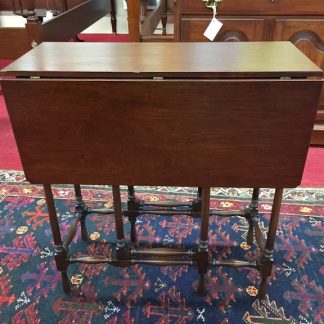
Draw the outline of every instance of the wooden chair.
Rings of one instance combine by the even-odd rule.
[[[11,3],[0,4],[0,10],[6,10],[11,9],[15,14],[23,16],[26,20],[25,28],[17,27],[12,28],[6,27],[0,28],[0,58],[14,59],[25,53],[33,47],[44,41],[68,41],[74,37],[110,12],[111,16],[111,22],[114,34],[116,31],[115,0],[91,0],[87,1],[81,0],[54,0],[50,2],[42,0],[12,0]],[[43,17],[45,16],[48,9],[52,10],[55,16],[49,21],[43,22]]]
[[[152,42],[173,41],[173,35],[167,35],[166,30],[167,21],[168,13],[168,4],[167,0],[160,0],[156,1],[154,7],[148,10],[148,0],[141,0],[139,1],[128,1],[127,4],[128,28],[129,30],[129,41],[136,42],[142,41],[145,42]],[[155,34],[156,29],[160,21],[162,24],[162,34]]]

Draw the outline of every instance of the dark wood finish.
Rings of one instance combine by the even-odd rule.
[[[201,214],[200,235],[198,249],[197,257],[199,277],[197,289],[198,293],[203,293],[205,289],[204,284],[204,277],[207,272],[209,263],[208,240],[209,215],[210,203],[210,188],[204,187],[202,189],[202,207]]]
[[[110,0],[110,12],[111,20],[112,32],[113,34],[117,34],[117,26],[116,9],[116,1],[114,0]]]
[[[74,7],[86,1],[87,0],[56,0],[52,1],[44,0],[34,0],[33,3],[35,6],[35,8],[43,8],[48,10],[59,9],[63,9],[65,2],[67,6],[69,8],[70,8]],[[17,7],[19,6],[19,0],[1,0],[0,3],[0,11],[13,11],[14,9],[13,5],[13,1],[15,2]],[[22,0],[22,3],[26,2],[24,1],[26,0]]]
[[[163,215],[167,216],[180,215],[187,215],[191,217],[198,218],[200,218],[202,212],[198,211],[187,210],[163,209],[150,209],[146,210],[142,209],[134,211],[134,210],[127,208],[128,209],[123,211],[125,216],[129,216],[136,212],[137,215]],[[246,211],[244,210],[238,210],[224,211],[216,209],[210,209],[209,213],[209,217],[213,215],[226,217],[237,216],[247,217]],[[187,207],[191,207],[189,203]]]
[[[29,141],[21,153],[23,162],[29,161],[25,168],[27,179],[33,182],[58,183],[62,182],[79,183],[74,171],[75,163],[78,159],[83,167],[82,183],[120,183],[119,175],[123,174],[122,184],[142,184],[141,176],[149,172],[154,178],[145,177],[148,185],[157,183],[190,185],[271,186],[295,186],[299,184],[306,154],[295,156],[295,152],[307,145],[309,138],[307,128],[312,121],[312,114],[307,111],[307,118],[303,117],[305,105],[314,111],[317,102],[315,81],[273,81],[247,80],[231,82],[225,81],[143,81],[139,82],[116,81],[63,81],[45,80],[41,82],[20,80],[4,83],[3,87],[7,94],[6,99],[9,106],[20,107],[20,99],[15,92],[15,84],[19,81],[21,97],[25,98],[25,116],[35,116],[31,121],[39,131],[33,134],[20,110],[10,112],[16,126],[16,141]],[[317,75],[321,73],[316,67],[287,42],[249,44],[245,43],[206,44],[147,44],[43,44],[4,70],[4,74],[48,76],[71,76],[106,77],[110,76],[143,77],[164,75],[172,77],[211,77],[226,76],[231,77],[288,76]],[[211,157],[215,162],[231,166],[239,157],[244,162],[234,172],[227,166],[228,174],[221,168],[212,175],[207,165],[200,164],[209,149],[206,141],[206,150],[201,146],[200,119],[203,126],[200,99],[203,95],[207,98],[206,105],[213,117],[206,126],[207,132],[227,116],[229,123],[220,126],[226,136],[218,139],[219,135],[210,133],[207,139],[211,144],[220,143],[219,150],[213,150]],[[59,134],[57,124],[62,129],[70,129],[70,135],[90,127],[97,130],[94,134],[88,133],[83,143],[87,149],[95,142],[103,152],[97,160],[81,158],[84,148],[76,143],[68,143],[57,156],[55,148],[65,142],[57,137],[58,142],[44,149],[37,141],[41,131]],[[140,145],[146,152],[148,144],[154,146],[151,157],[146,163],[140,160],[141,150],[129,149],[129,157],[135,162],[127,168],[130,174],[124,173],[124,159],[117,160],[121,152],[115,150],[116,163],[108,164],[106,145],[112,146],[114,140],[124,144],[126,148]],[[268,146],[261,160],[248,158],[263,142],[264,129],[270,128],[277,130],[272,147]],[[170,130],[179,128],[179,119],[183,125],[183,137],[187,136],[188,132],[196,132],[197,136],[191,140],[191,150],[187,150],[188,145],[185,141],[178,146],[167,146],[176,139]],[[236,127],[236,132],[232,132],[233,116],[237,110],[235,105],[228,109],[228,100],[238,100],[246,110],[235,122],[243,128]],[[134,120],[137,115],[139,128],[119,124],[115,110],[120,105],[122,119]],[[94,102],[80,110],[79,91],[92,94]],[[184,166],[183,173],[170,174],[165,178],[165,170],[174,159],[176,166]],[[39,91],[39,102],[54,113],[43,116],[32,95],[35,91]],[[273,101],[273,111],[268,112],[266,106],[276,93],[280,93],[287,88],[279,102]],[[236,137],[246,149],[242,155],[228,149],[235,144]],[[44,170],[36,160],[33,167],[31,163],[40,148],[43,154]],[[245,121],[249,113],[254,116],[255,125],[247,133]],[[294,128],[287,128],[285,123],[290,123],[290,112],[299,117]],[[178,89],[171,101],[166,101],[163,94],[171,92],[176,84]],[[117,137],[107,137],[106,127],[109,123],[116,131]],[[153,105],[159,107],[161,102],[166,102],[156,116],[149,113]],[[277,169],[278,159],[276,153],[279,147],[284,154],[280,157],[282,166]],[[291,144],[291,138],[302,138],[298,148]],[[151,142],[141,142],[154,128],[157,132],[150,135]],[[255,178],[243,171],[255,169],[266,172],[253,173]],[[142,95],[141,88],[151,89],[149,98]],[[170,61],[156,60],[156,55],[170,57]],[[61,120],[57,107],[66,112],[65,119]],[[265,116],[277,113],[279,117],[276,121]],[[252,89],[260,89],[247,98],[245,94]],[[91,52],[97,55],[92,61],[87,60]],[[190,170],[185,159],[195,162]],[[308,91],[314,91],[314,95],[309,98],[304,94]],[[274,179],[276,174],[281,174],[281,183]],[[85,118],[89,113],[97,117],[90,120]],[[55,60],[60,55],[66,58],[63,62]],[[160,147],[155,144],[160,142],[162,132],[164,141]],[[271,54],[280,50],[280,59]],[[126,109],[129,96],[133,105]],[[161,116],[167,116],[165,124],[161,123]],[[63,97],[56,96],[60,92],[68,93]],[[182,117],[192,111],[188,120]],[[213,107],[213,102],[218,102],[217,111]],[[202,152],[192,157],[191,151]],[[196,170],[196,165],[201,165],[201,172]],[[240,174],[240,181],[233,180]],[[223,56],[221,61],[213,58]],[[266,86],[270,91],[263,93]],[[238,57],[237,50],[243,54]],[[199,54],[205,48],[204,55]],[[53,169],[47,169],[51,163]],[[190,50],[194,55],[187,55]],[[299,174],[299,181],[294,175]],[[182,159],[178,160],[180,151]],[[305,84],[300,91],[301,83]],[[250,107],[256,110],[249,112]],[[137,174],[141,168],[143,173]],[[54,89],[49,93],[48,88]],[[289,165],[294,161],[294,166]]]
[[[276,234],[280,213],[280,209],[282,198],[283,193],[283,189],[279,188],[281,189],[276,189],[273,204],[268,233],[267,236],[266,246],[262,257],[261,266],[261,270],[262,278],[259,290],[259,297],[264,298],[266,294],[267,283],[267,279],[271,276],[273,261],[274,245]]]
[[[171,78],[255,78],[323,76],[322,70],[309,60],[289,42],[265,42],[245,43],[174,43],[170,44],[160,43],[60,43],[43,43],[35,49],[1,71],[3,75],[51,77],[129,78],[133,79],[158,77]],[[58,60],[57,57],[64,57],[64,60]]]
[[[249,0],[245,1],[229,0],[224,0],[217,6],[218,19],[224,23],[222,28],[214,41],[290,41],[303,52],[315,63],[323,69],[324,67],[324,6],[322,0],[311,0],[307,1],[301,0]],[[175,15],[174,21],[175,27],[175,41],[210,41],[202,35],[210,22],[212,15],[211,9],[206,8],[205,4],[199,0],[176,0],[174,9]],[[312,136],[311,144],[324,144],[324,124],[323,120],[324,102],[324,98],[318,111]],[[322,91],[324,97],[324,87]]]
[[[209,215],[210,205],[209,207],[210,201],[210,188],[202,188],[202,206],[201,217],[200,236],[200,241],[201,241],[203,245],[208,241],[208,233],[209,219]]]
[[[0,29],[0,58],[5,59],[15,59],[20,56],[27,52],[27,51],[31,49],[31,45],[28,41],[26,32],[26,28],[4,27]]]
[[[271,275],[275,235],[279,217],[282,189],[276,190],[267,241],[264,249],[262,234],[258,224],[258,203],[259,187],[293,187],[300,183],[322,84],[316,77],[322,72],[291,44],[281,43],[225,43],[198,45],[194,43],[170,44],[100,44],[44,44],[5,69],[3,74],[21,77],[16,79],[4,79],[1,83],[27,179],[32,182],[45,183],[44,187],[55,244],[55,259],[57,268],[62,274],[64,292],[70,291],[67,270],[69,263],[82,262],[90,264],[105,263],[125,267],[138,263],[156,265],[195,265],[199,274],[197,292],[204,292],[204,276],[210,266],[250,267],[259,270],[262,276],[259,297],[265,297],[267,278]],[[197,207],[188,213],[194,216],[200,214],[201,228],[198,247],[190,250],[162,248],[147,249],[130,247],[126,244],[123,227],[123,216],[133,217],[143,211],[134,194],[134,185],[147,185],[198,186]],[[89,256],[79,257],[68,254],[68,248],[75,235],[78,224],[91,212],[84,204],[79,183],[112,184],[117,247],[111,256]],[[249,221],[249,244],[256,240],[260,249],[260,259],[253,262],[234,260],[215,260],[208,254],[208,218],[213,213],[223,216],[241,215]],[[76,219],[69,231],[64,244],[61,239],[50,183],[75,183],[76,203]],[[210,186],[255,186],[250,206],[240,211],[210,211]],[[122,211],[119,184],[130,184],[128,205],[135,209]],[[150,204],[150,214],[166,204]],[[132,242],[136,241],[135,223],[133,226]],[[97,212],[111,214],[112,210],[100,210]],[[92,51],[90,63],[86,55]],[[162,61],[168,55],[169,61]],[[64,55],[69,48],[69,56]]]
[[[133,1],[127,0],[127,17],[128,23],[129,41],[134,42],[139,42],[143,41],[148,42],[157,42],[166,41],[168,42],[173,41],[173,35],[166,36],[167,12],[167,0],[162,0],[158,1],[155,8],[149,12],[147,9],[147,0],[143,0]],[[162,24],[162,35],[154,34],[155,30],[161,20]]]
[[[206,80],[196,81],[117,81],[45,80],[41,81],[5,80],[2,85],[13,126],[27,180],[33,183],[80,183],[156,185],[209,186],[273,187],[277,184],[284,187],[294,187],[300,184],[310,138],[309,126],[314,122],[321,82],[315,81],[244,80],[231,82]],[[81,103],[80,94],[91,96],[91,102]],[[83,152],[101,151],[95,160],[92,154],[84,156]],[[151,95],[143,97],[143,87]],[[168,100],[164,94],[172,92],[173,96]],[[293,128],[286,125],[292,125],[290,114],[294,114]],[[24,98],[24,111],[21,111],[21,98]],[[34,93],[38,93],[38,105],[34,99]],[[251,159],[255,151],[263,151]],[[38,152],[42,152],[42,159],[40,164]],[[19,85],[19,97],[15,90]],[[200,98],[205,98],[202,106]],[[151,107],[156,107],[153,115]],[[65,92],[64,96],[56,95]],[[66,136],[72,140],[66,141]]]
[[[273,1],[269,0],[245,0],[244,3],[234,0],[224,0],[218,4],[217,11],[219,14],[230,15],[270,15],[286,15],[290,14],[297,15],[319,15],[323,10],[323,4],[321,0],[310,0],[306,1],[300,0],[277,0]],[[202,1],[192,0],[175,0],[176,6],[182,5],[182,14],[195,14],[200,15],[208,13],[211,14],[211,10],[207,8]]]
[[[249,227],[246,240],[247,244],[251,246],[253,242],[254,236],[255,236],[259,246],[262,251],[263,249],[262,235],[260,238],[260,233],[258,223],[258,204],[260,188],[254,188],[253,191],[252,196],[251,203],[249,207],[249,217],[247,218],[249,223]]]
[[[120,196],[120,190],[118,185],[113,185],[112,189],[113,191],[114,208],[115,212],[116,232],[116,234],[117,240],[122,241],[121,244],[125,244],[125,238],[123,228],[122,212]]]
[[[82,31],[107,14],[110,9],[110,2],[105,0],[89,0],[65,12],[42,24],[26,24],[27,33],[29,33],[31,39],[35,40],[37,44],[38,44],[44,41],[67,41]]]
[[[218,41],[260,41],[264,40],[264,29],[265,21],[262,19],[251,19],[247,20],[235,18],[228,18],[220,19],[224,25],[222,32],[216,39]],[[207,27],[210,22],[210,17],[205,17],[207,18],[202,18],[197,21],[193,19],[183,19],[182,22],[181,35],[181,39],[185,39],[185,41],[195,42],[204,40],[202,33]]]
[[[56,212],[55,205],[52,192],[50,185],[46,184],[44,187],[44,191],[47,205],[48,209],[49,219],[54,241],[55,255],[54,254],[57,270],[61,272],[63,285],[63,289],[66,293],[70,291],[70,287],[69,280],[67,274],[68,263],[67,256],[67,251],[63,244]]]
[[[74,186],[76,202],[76,206],[75,209],[76,215],[79,220],[81,227],[81,236],[84,241],[88,240],[88,234],[85,221],[88,214],[92,211],[88,209],[83,201],[82,193],[81,190],[81,186],[77,184],[74,185]]]
[[[0,3],[0,10],[3,11],[12,11],[12,0],[2,0]]]
[[[72,224],[69,228],[67,236],[65,242],[65,248],[68,248],[74,238],[77,231],[80,220],[79,218],[75,218],[74,222]]]

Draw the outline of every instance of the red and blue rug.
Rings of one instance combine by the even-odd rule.
[[[118,268],[107,265],[72,265],[68,268],[73,291],[68,295],[64,294],[61,287],[60,275],[56,270],[53,258],[52,239],[42,187],[28,184],[20,172],[0,171],[0,323],[185,323],[323,323],[324,319],[324,235],[324,189],[316,188],[285,190],[276,242],[274,267],[267,298],[261,301],[255,298],[260,278],[259,273],[252,269],[237,270],[223,267],[213,268],[208,274],[208,293],[202,296],[196,293],[197,269],[186,266],[166,266],[160,267],[137,265],[127,268]],[[143,216],[138,219],[138,236],[143,246],[195,246],[199,235],[199,221],[185,216],[161,217]],[[252,261],[258,254],[257,246],[248,247],[245,242],[248,227],[245,219],[237,217],[228,218],[210,217],[210,248],[215,258],[239,258]],[[115,237],[113,217],[92,215],[87,221],[91,241],[87,244],[81,241],[78,233],[71,247],[72,251],[79,254],[109,255]],[[251,194],[250,189],[212,188],[212,207],[227,209],[238,209],[248,204]],[[191,199],[195,196],[195,188],[137,187],[138,196],[146,200],[159,200],[174,199],[179,201]],[[73,221],[73,190],[71,186],[54,186],[54,191],[62,233],[66,236],[68,225]],[[112,195],[110,186],[83,186],[83,197],[89,206],[112,207]],[[273,190],[262,189],[260,205],[261,220],[265,232],[269,221]],[[125,223],[126,233],[129,239],[129,224]],[[126,200],[126,192],[124,187],[122,200]]]

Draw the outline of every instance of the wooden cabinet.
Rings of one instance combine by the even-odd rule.
[[[219,14],[252,15],[252,14],[261,15],[319,15],[319,12],[323,11],[323,0],[246,0],[242,1],[238,0],[223,0],[218,6],[218,10]],[[203,2],[199,0],[175,0],[175,6],[177,7],[182,6],[182,13],[187,14],[197,13],[198,15],[212,12],[206,8]]]
[[[220,19],[223,23],[222,31],[217,38],[217,41],[259,41],[263,40],[264,19],[254,19],[248,20],[232,17],[227,17],[223,19]],[[207,40],[203,35],[201,31],[205,30],[210,22],[210,18],[206,17],[198,20],[192,19],[182,19],[181,40],[198,42],[196,41],[203,41]]]
[[[273,36],[273,40],[289,40],[292,42],[319,66],[324,67],[324,42],[323,44],[324,36],[324,15],[322,19],[307,19],[285,18],[275,19],[275,26]],[[324,7],[324,1],[323,4]]]
[[[324,70],[324,0],[246,0],[242,1],[232,0],[224,0],[217,6],[218,19],[223,22],[223,26],[216,38],[215,41],[269,41],[273,40],[280,41],[290,41],[320,67]],[[174,6],[175,24],[175,34],[174,36],[176,41],[210,41],[202,35],[209,24],[212,17],[212,10],[205,7],[205,4],[200,0],[175,0]],[[324,88],[323,88],[321,101],[313,131],[312,144],[319,144],[324,145]]]
[[[72,8],[86,1],[87,0],[58,0],[54,1],[42,0],[34,0],[35,9],[36,8],[41,8],[51,10],[51,9],[55,9],[62,10],[66,5],[68,8]],[[14,9],[14,3],[17,9],[18,9],[20,5],[19,0],[1,0],[0,3],[0,10],[5,11],[13,11]],[[24,1],[22,1],[22,4],[24,4]]]

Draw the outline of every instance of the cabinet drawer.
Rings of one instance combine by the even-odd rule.
[[[265,15],[263,14],[274,15],[319,15],[324,14],[324,4],[323,0],[246,0],[242,1],[234,0],[223,0],[218,6],[218,11],[220,15],[243,14],[247,15],[252,14]],[[206,8],[204,3],[200,0],[176,0],[177,6],[181,6],[181,12],[184,14],[211,14],[211,9]]]
[[[239,18],[221,17],[220,21],[224,24],[216,38],[216,41],[260,41],[263,39],[264,27],[264,19],[245,19]],[[210,18],[196,18],[192,17],[190,18],[185,18],[181,20],[181,28],[180,41],[209,41],[203,34],[211,20]]]

